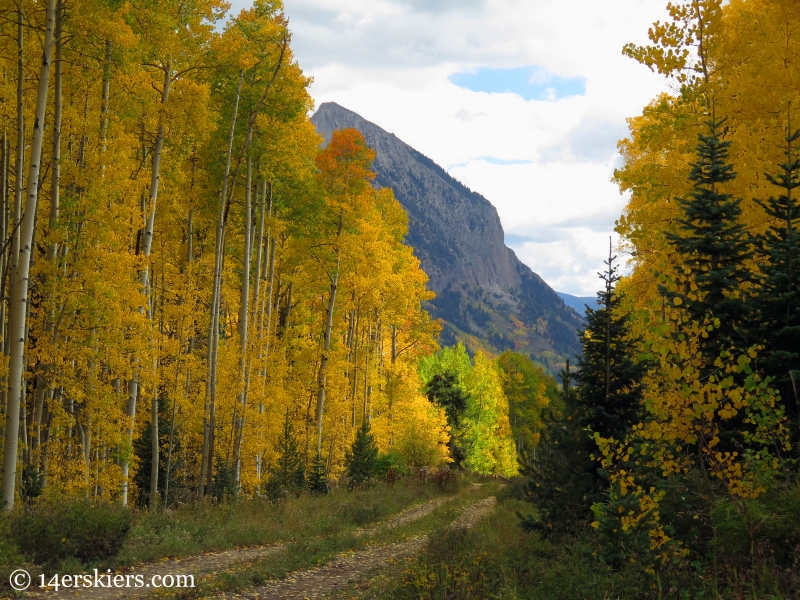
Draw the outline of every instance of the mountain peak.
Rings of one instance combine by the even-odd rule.
[[[542,279],[521,262],[504,243],[504,234],[496,208],[485,198],[451,177],[444,169],[397,137],[353,112],[333,102],[324,102],[310,120],[328,143],[334,130],[352,128],[361,132],[367,144],[377,152],[373,167],[376,173],[376,185],[393,188],[395,196],[408,213],[409,231],[406,242],[413,247],[430,279],[430,287],[438,294],[431,304],[432,314],[443,319],[450,327],[443,332],[443,340],[462,339],[469,347],[484,346],[489,352],[512,348],[541,357],[547,354],[567,356],[580,351],[576,333],[581,323],[580,319]]]

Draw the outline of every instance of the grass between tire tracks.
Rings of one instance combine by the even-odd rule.
[[[189,506],[173,511],[151,514],[144,513],[137,518],[118,556],[117,565],[125,566],[154,561],[167,557],[174,558],[196,555],[204,552],[257,545],[263,545],[333,534],[342,534],[381,520],[401,511],[409,506],[448,493],[431,484],[424,484],[410,478],[397,483],[392,489],[381,483],[365,489],[352,491],[336,489],[326,496],[305,495],[273,504],[265,500],[243,500],[225,505],[212,505]]]
[[[430,534],[448,525],[471,504],[496,492],[497,483],[480,486],[467,486],[422,518],[393,528],[381,529],[369,536],[357,537],[353,531],[326,534],[289,543],[284,551],[274,553],[254,561],[236,564],[222,571],[214,572],[198,577],[197,587],[191,590],[162,590],[149,594],[147,598],[163,600],[171,599],[185,600],[232,594],[262,585],[271,580],[283,579],[295,572],[323,565],[333,558],[345,553],[356,552],[370,546],[395,543],[425,534]]]
[[[534,599],[539,600],[588,600],[642,598],[653,594],[652,581],[633,568],[614,571],[602,564],[580,540],[543,540],[539,534],[526,534],[520,529],[517,511],[530,511],[530,505],[500,491],[497,507],[469,530],[441,528],[431,535],[423,552],[377,570],[369,577],[364,577],[349,590],[341,591],[330,596],[339,600],[442,600],[456,598],[460,600],[483,600],[488,598],[506,600]]]
[[[303,495],[286,499],[276,504],[263,499],[245,499],[219,505],[191,505],[156,512],[138,511],[133,514],[133,522],[116,555],[101,561],[83,562],[73,556],[61,557],[35,564],[20,548],[14,546],[13,522],[7,518],[0,520],[0,533],[4,534],[0,544],[0,598],[19,595],[8,586],[8,574],[16,568],[24,568],[31,572],[91,573],[94,568],[119,570],[172,558],[181,558],[244,547],[286,543],[297,545],[296,554],[313,553],[328,555],[345,542],[322,539],[340,537],[344,540],[357,529],[385,520],[409,507],[434,498],[452,495],[473,480],[469,476],[449,482],[447,489],[441,489],[433,482],[424,483],[414,478],[405,478],[391,488],[382,482],[361,490],[334,489],[326,496]],[[84,522],[58,522],[56,527],[46,526],[44,530],[57,532],[58,541],[70,537],[73,530],[80,532]],[[39,516],[43,520],[52,519],[43,506]],[[291,557],[296,550],[290,548],[286,555]],[[305,539],[309,545],[305,550],[301,547]],[[87,511],[72,511],[81,515]]]

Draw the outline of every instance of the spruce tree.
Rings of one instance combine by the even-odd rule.
[[[637,340],[631,338],[629,316],[623,313],[620,306],[623,297],[615,291],[615,287],[620,278],[609,243],[609,260],[604,262],[608,269],[599,276],[605,282],[604,289],[598,292],[598,309],[586,308],[587,325],[582,337],[583,356],[579,358],[576,380],[579,425],[606,438],[622,439],[634,423],[638,421],[642,413],[641,402],[642,394],[641,381],[645,373],[645,366],[634,359]],[[586,439],[585,450],[588,454],[596,449],[592,439]]]
[[[326,477],[325,462],[319,453],[312,463],[309,473],[307,483],[307,488],[310,493],[317,495],[324,495],[329,492]]]
[[[619,278],[610,245],[607,270],[599,275],[605,285],[598,293],[598,309],[586,309],[587,325],[582,337],[583,354],[579,359],[579,368],[574,376],[576,386],[572,386],[573,376],[568,365],[561,373],[563,412],[550,415],[539,449],[539,457],[531,470],[527,490],[537,507],[538,517],[525,517],[520,525],[527,530],[539,530],[545,532],[570,530],[576,522],[591,517],[591,505],[600,500],[608,485],[597,459],[598,449],[593,437],[595,432],[606,438],[623,439],[630,429],[642,416],[642,380],[647,366],[633,359],[637,341],[631,337],[629,316],[622,312],[620,305],[622,298],[615,290]]]
[[[741,348],[747,343],[743,338],[741,326],[746,317],[746,308],[742,286],[752,278],[744,263],[752,256],[752,242],[739,218],[741,214],[741,199],[723,192],[722,187],[737,177],[732,164],[727,163],[729,142],[721,140],[720,129],[726,120],[716,120],[713,116],[707,123],[709,134],[698,134],[697,159],[694,163],[688,179],[694,183],[694,188],[687,199],[678,198],[677,202],[683,213],[677,220],[678,231],[666,234],[689,271],[697,290],[690,290],[690,283],[675,293],[661,287],[661,294],[673,301],[679,295],[690,318],[699,323],[710,317],[721,321],[702,342],[703,355],[708,365],[712,365],[719,353],[732,345]]]
[[[351,449],[346,456],[346,473],[350,480],[350,487],[358,486],[368,481],[374,477],[376,473],[378,465],[378,447],[370,430],[369,421],[365,419],[357,433]]]
[[[140,506],[149,506],[150,482],[152,470],[152,428],[149,423],[143,430],[141,436],[133,441],[133,450],[138,462],[138,467],[133,479],[139,493],[137,499]],[[174,490],[174,473],[176,461],[172,462],[171,469],[173,473],[168,474],[166,469],[169,444],[169,427],[159,427],[159,475],[158,488],[159,496],[163,495],[166,477],[170,476],[170,496]],[[169,423],[171,418],[171,400],[163,388],[159,390],[158,411],[160,423]],[[180,439],[176,430],[173,442],[173,457],[177,456],[180,451]]]
[[[217,468],[212,481],[212,498],[217,501],[221,501],[227,499],[235,499],[237,495],[237,489],[234,470],[227,460],[218,459]]]
[[[278,460],[275,468],[270,475],[265,487],[265,491],[272,500],[276,500],[285,495],[294,492],[298,492],[305,488],[305,472],[301,454],[298,448],[294,427],[287,410],[285,417],[283,430],[277,442]]]
[[[536,515],[520,516],[522,528],[527,531],[538,531],[544,535],[572,531],[578,522],[587,520],[591,513],[590,509],[595,497],[595,478],[596,464],[584,450],[587,440],[586,432],[582,431],[578,423],[578,410],[577,397],[573,386],[574,372],[570,370],[570,361],[566,360],[566,368],[560,371],[562,386],[560,396],[560,406],[551,406],[544,416],[545,427],[537,452],[537,459],[526,468],[527,481],[525,487],[526,495],[536,506]]]
[[[752,321],[757,327],[750,329],[750,342],[764,345],[758,365],[766,375],[774,378],[773,384],[778,388],[788,413],[799,419],[798,409],[800,402],[797,397],[800,372],[800,206],[793,194],[794,189],[800,187],[800,161],[792,145],[800,138],[800,130],[792,132],[790,120],[786,141],[785,163],[780,164],[781,172],[776,175],[766,174],[767,181],[784,190],[778,198],[770,197],[767,202],[759,202],[771,220],[770,228],[758,239],[762,265],[759,286],[753,302],[754,313],[758,317]],[[792,431],[797,431],[797,427],[791,427]]]

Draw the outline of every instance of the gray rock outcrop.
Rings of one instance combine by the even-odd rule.
[[[437,294],[430,307],[432,314],[447,323],[442,336],[445,343],[460,339],[473,348],[483,345],[494,351],[510,348],[530,354],[553,367],[580,350],[576,334],[582,320],[545,282],[518,259],[513,251],[505,246],[503,229],[495,207],[482,196],[464,186],[431,160],[390,133],[335,103],[325,102],[310,119],[327,143],[335,129],[357,128],[376,152],[373,168],[376,173],[376,185],[393,188],[395,196],[408,213],[409,231],[406,242],[413,247],[430,279],[430,286]],[[521,332],[519,322],[527,326]]]

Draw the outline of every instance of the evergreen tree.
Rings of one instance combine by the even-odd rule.
[[[599,275],[606,285],[598,294],[598,309],[586,309],[587,326],[582,336],[583,356],[579,358],[579,368],[574,377],[577,386],[572,386],[573,376],[568,366],[561,372],[563,413],[551,411],[544,419],[547,424],[537,458],[530,473],[527,491],[536,504],[539,516],[523,518],[522,525],[526,530],[538,529],[546,532],[570,529],[576,521],[589,519],[592,504],[600,500],[608,484],[597,460],[598,448],[592,436],[597,433],[604,437],[622,439],[642,415],[642,391],[641,382],[647,367],[633,358],[637,340],[631,338],[628,314],[621,313],[621,296],[614,290],[619,279],[615,259],[610,249],[606,272]]]
[[[800,419],[798,412],[800,405],[796,388],[800,374],[800,206],[793,196],[793,189],[800,187],[800,161],[792,145],[800,137],[800,130],[792,132],[790,120],[786,141],[786,161],[780,165],[782,172],[776,175],[766,174],[767,181],[784,190],[778,198],[770,197],[767,202],[759,202],[772,220],[769,229],[758,239],[760,252],[763,257],[760,282],[754,301],[754,307],[757,318],[753,322],[757,327],[750,329],[750,342],[764,345],[759,364],[766,374],[774,378],[774,385],[779,389],[788,414],[794,414],[796,419]]]
[[[592,470],[596,465],[582,450],[586,443],[585,437],[578,424],[578,409],[576,393],[572,384],[574,376],[568,359],[565,367],[559,374],[562,380],[560,406],[552,406],[546,411],[543,419],[546,426],[537,450],[537,458],[525,468],[528,479],[525,485],[526,495],[536,506],[536,515],[520,516],[522,528],[528,531],[538,531],[545,535],[573,530],[576,523],[587,519],[591,513],[590,508],[594,500]]]
[[[608,270],[599,276],[605,283],[604,289],[598,292],[598,309],[586,308],[587,325],[582,337],[583,356],[579,358],[579,367],[576,378],[579,425],[606,438],[622,439],[633,424],[639,420],[641,413],[641,381],[645,373],[645,366],[634,359],[637,340],[631,338],[628,315],[621,312],[620,304],[623,297],[615,292],[615,287],[620,278],[615,263],[617,257],[613,255],[609,243],[609,259],[605,262]],[[587,454],[593,452],[596,444],[587,436],[585,445]]]
[[[378,448],[370,429],[368,420],[366,418],[357,433],[351,449],[346,456],[346,473],[350,479],[350,487],[360,485],[368,481],[374,477],[376,473],[378,465]]]
[[[721,140],[719,131],[725,120],[716,120],[713,116],[708,123],[709,135],[698,134],[697,158],[688,177],[695,185],[688,199],[677,198],[677,202],[684,214],[677,219],[678,232],[666,235],[690,272],[691,278],[697,289],[691,291],[691,282],[676,292],[670,292],[662,285],[661,294],[674,301],[677,296],[685,306],[690,318],[701,324],[708,315],[721,322],[704,338],[703,353],[710,367],[721,351],[733,345],[741,349],[745,344],[741,327],[745,317],[745,302],[741,286],[752,278],[744,262],[753,256],[751,241],[740,218],[742,210],[740,198],[735,199],[721,190],[721,186],[737,177],[732,165],[726,162],[730,142]]]
[[[310,471],[308,476],[307,487],[312,494],[319,495],[324,495],[328,493],[328,489],[326,477],[325,463],[321,455],[318,454],[312,463]]]
[[[277,442],[278,452],[278,461],[265,486],[265,492],[273,501],[289,493],[301,491],[306,486],[304,466],[297,442],[294,427],[287,410],[281,435]]]
[[[466,456],[458,434],[460,429],[461,419],[467,405],[468,398],[458,381],[458,374],[453,371],[447,370],[433,375],[426,388],[426,395],[430,401],[444,408],[450,428],[451,434],[448,445],[453,462],[451,466],[455,468],[462,468]]]
[[[233,469],[226,460],[218,460],[216,472],[214,475],[212,489],[212,496],[214,500],[219,501],[228,498],[237,498],[237,490],[235,478],[235,473]]]
[[[170,428],[163,425],[171,423],[171,401],[166,391],[162,388],[159,393],[158,408],[158,417],[161,424],[159,428],[159,475],[158,487],[159,495],[163,496],[165,487],[166,477],[170,476],[170,497],[174,488],[175,483],[174,474],[177,462],[174,458],[180,453],[180,440],[177,429],[173,438],[173,459],[171,467],[172,473],[167,474],[167,464]],[[138,501],[141,506],[149,506],[150,484],[152,469],[152,425],[148,424],[137,439],[133,443],[133,449],[138,463],[138,467],[133,479],[139,492]]]

